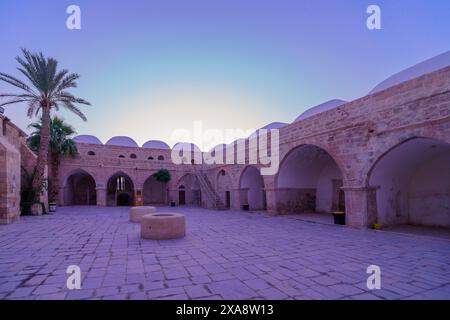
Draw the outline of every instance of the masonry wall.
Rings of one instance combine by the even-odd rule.
[[[432,162],[418,168],[411,180],[407,202],[409,209],[409,216],[408,222],[415,225],[427,225],[445,227],[450,227],[450,172],[449,168],[450,164],[450,154],[446,154],[433,160]]]
[[[356,227],[366,227],[377,221],[379,207],[383,203],[377,203],[377,187],[370,184],[370,178],[374,167],[389,150],[406,141],[418,137],[430,138],[446,143],[450,143],[450,67],[443,69],[403,83],[374,94],[365,96],[336,108],[280,128],[279,159],[282,166],[286,156],[294,149],[302,145],[313,145],[325,151],[336,162],[337,170],[328,173],[328,178],[342,184],[342,188],[345,192],[345,202],[348,225]],[[79,144],[80,156],[75,159],[68,159],[63,161],[60,179],[63,181],[74,169],[82,168],[94,177],[99,195],[96,201],[102,206],[102,192],[109,177],[117,172],[123,172],[132,178],[137,189],[142,188],[146,179],[157,170],[163,167],[171,171],[173,178],[168,186],[168,201],[177,200],[177,182],[183,175],[194,172],[191,165],[173,165],[170,160],[170,150],[162,150]],[[329,185],[277,186],[277,174],[263,177],[268,213],[277,214],[307,210],[306,192],[312,195],[323,191],[326,195],[323,201],[318,202],[317,207],[326,211],[331,206],[335,206],[336,191],[330,191]],[[228,189],[231,193],[231,207],[239,210],[245,198],[239,184],[240,178],[249,162],[248,155],[254,151],[247,140],[246,145],[247,156],[242,164],[218,165],[198,165],[206,171],[209,179],[221,196]],[[148,160],[149,155],[156,159],[160,154],[164,155],[165,161]],[[227,179],[217,179],[220,170],[225,170]],[[87,156],[89,150],[95,151],[96,156]],[[268,149],[270,154],[275,155],[275,150]],[[130,159],[131,154],[136,154],[136,159]],[[121,153],[126,158],[118,158]]]
[[[34,168],[36,158],[29,149],[25,146],[25,134],[5,117],[0,114],[0,224],[8,224],[19,220],[20,214],[20,200],[21,178],[21,165],[31,172]]]

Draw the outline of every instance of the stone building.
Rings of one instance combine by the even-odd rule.
[[[23,131],[13,124],[9,119],[0,114],[0,224],[6,224],[14,222],[18,220],[20,216],[20,202],[21,180],[21,172],[22,168],[30,173],[34,171],[37,158],[33,152],[28,148],[25,141],[26,135]]]
[[[346,211],[347,225],[359,228],[369,227],[376,222],[386,225],[405,224],[450,227],[450,52],[406,70],[384,81],[367,95],[353,101],[333,100],[310,109],[289,124],[274,123],[267,128],[279,129],[280,168],[275,175],[261,175],[259,164],[250,164],[249,155],[254,151],[249,139],[245,140],[246,157],[245,164],[209,165],[197,162],[178,165],[172,163],[170,147],[161,141],[150,141],[140,147],[129,137],[114,137],[104,144],[93,136],[78,136],[76,139],[80,155],[73,159],[64,159],[61,163],[59,205],[89,205],[108,206],[142,204],[155,204],[198,205],[209,208],[241,210],[245,204],[251,210],[265,210],[271,214]],[[171,172],[172,179],[166,186],[153,179],[153,173],[164,167]],[[218,147],[237,150],[237,143]],[[201,151],[192,145],[193,158]]]

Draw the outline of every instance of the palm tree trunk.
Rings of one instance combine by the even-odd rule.
[[[51,162],[52,170],[52,186],[50,194],[51,194],[50,201],[53,202],[57,203],[58,199],[59,187],[59,173],[60,157],[59,153],[53,152],[52,155],[52,164]]]
[[[50,107],[47,102],[46,104],[42,106],[42,125],[41,132],[40,143],[37,160],[36,173],[34,177],[32,186],[34,190],[35,190],[38,198],[44,190],[45,183],[44,178],[45,170],[45,166],[47,165],[49,145],[50,135],[50,125],[51,121],[50,114]]]

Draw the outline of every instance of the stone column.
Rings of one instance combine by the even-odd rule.
[[[242,206],[244,203],[245,205],[244,200],[247,199],[248,188],[242,189],[238,189],[240,188],[236,189],[232,189],[231,204],[231,208],[234,210],[242,210]]]
[[[107,205],[106,200],[107,195],[106,188],[102,186],[97,186],[96,190],[96,194],[97,206],[105,206]]]
[[[266,188],[265,190],[266,196],[266,200],[267,212],[272,215],[278,215],[279,213],[277,209],[276,198],[277,189],[275,188]]]
[[[170,201],[171,203],[172,201],[178,204],[179,201],[178,196],[178,190],[175,188],[168,188],[167,191],[167,205],[170,205]]]
[[[60,206],[64,206],[66,205],[64,197],[65,193],[65,191],[66,187],[61,187],[59,188],[58,197],[58,205]]]
[[[342,187],[345,193],[346,219],[346,225],[356,228],[367,228],[377,221],[376,193],[377,187],[349,186]]]

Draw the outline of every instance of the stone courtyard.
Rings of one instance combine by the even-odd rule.
[[[450,299],[450,241],[416,235],[403,235],[381,231],[352,229],[347,227],[308,222],[289,216],[269,216],[265,213],[209,210],[195,207],[173,208],[161,207],[158,211],[172,211],[184,213],[187,219],[187,235],[184,239],[165,241],[140,240],[139,225],[128,222],[128,207],[60,207],[56,214],[39,217],[21,217],[20,223],[0,226],[0,299]],[[81,269],[82,281],[80,290],[68,290],[66,286],[68,265],[78,265]],[[368,276],[365,269],[370,265],[378,265],[381,269],[381,290],[368,290],[366,284]]]

